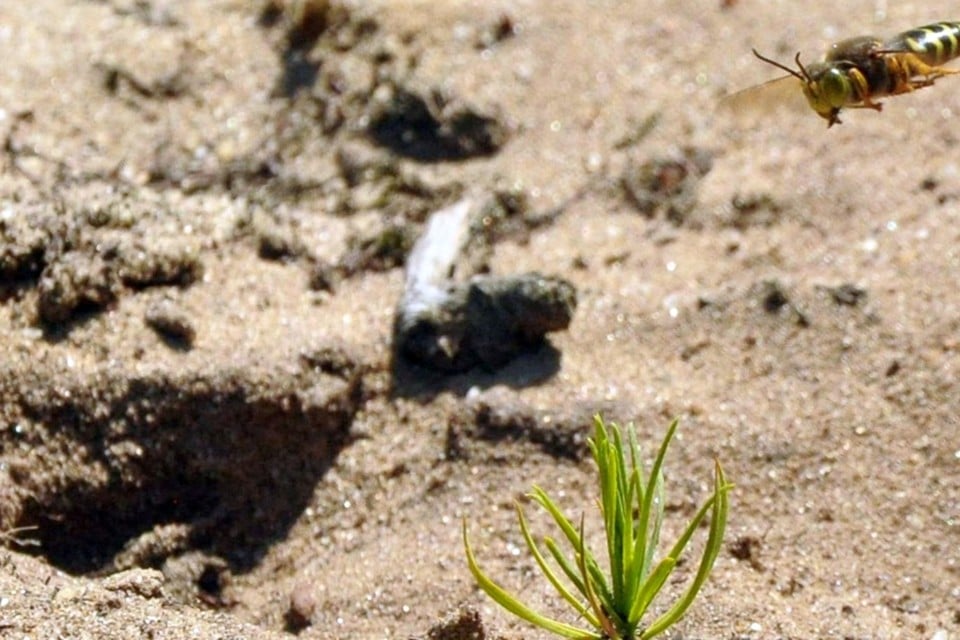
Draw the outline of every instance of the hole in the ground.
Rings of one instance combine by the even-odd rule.
[[[37,525],[32,535],[42,543],[34,550],[60,569],[76,574],[109,571],[137,566],[161,566],[167,558],[198,549],[224,559],[230,572],[245,572],[256,566],[269,546],[287,535],[342,446],[361,395],[358,367],[350,366],[335,376],[308,362],[299,373],[244,369],[208,377],[160,375],[130,380],[104,375],[22,393],[21,407],[32,438],[28,459],[14,460],[12,478],[27,498],[13,526]],[[214,583],[205,581],[201,589],[215,594]]]
[[[197,586],[201,599],[212,605],[222,605],[222,594],[224,587],[224,567],[208,564],[203,569],[197,581]]]
[[[36,523],[36,537],[41,544],[35,549],[55,566],[71,574],[83,574],[107,568],[130,541],[151,531],[154,527],[168,523],[194,521],[216,511],[218,491],[213,481],[194,478],[187,485],[172,481],[150,489],[140,489],[143,500],[128,502],[118,499],[104,502],[102,497],[111,495],[108,491],[100,497],[75,493],[74,497],[66,497],[76,507],[53,513],[37,503],[23,511],[22,521]],[[158,566],[162,558],[149,556],[137,563],[142,566]],[[183,486],[176,496],[170,496],[169,486]]]

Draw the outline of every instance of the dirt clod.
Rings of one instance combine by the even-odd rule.
[[[779,280],[765,280],[755,285],[753,289],[762,307],[768,314],[788,317],[800,327],[806,327],[810,325],[809,317],[790,297],[787,290]]]
[[[518,29],[516,24],[509,14],[503,13],[498,16],[494,21],[484,26],[478,35],[474,46],[479,49],[488,49],[497,45],[517,35]]]
[[[471,608],[464,608],[431,628],[423,640],[487,640],[488,636],[478,611]]]
[[[49,215],[40,204],[26,206],[21,203],[8,203],[0,209],[0,278],[15,280],[37,277],[44,266],[45,249],[50,240],[49,227]]]
[[[711,169],[714,155],[703,149],[687,147],[674,155],[643,160],[631,159],[620,178],[621,186],[627,200],[641,213],[649,217],[661,216],[677,224],[682,224],[697,204],[697,184]]]
[[[769,226],[774,224],[778,221],[782,208],[770,194],[764,193],[755,193],[743,194],[737,193],[731,201],[732,217],[729,224],[738,229],[746,229],[753,226]]]
[[[331,19],[332,5],[331,0],[291,0],[290,5],[290,26],[288,34],[290,46],[296,48],[307,48],[315,42],[329,25]]]
[[[728,544],[728,549],[731,555],[738,560],[745,561],[756,571],[761,572],[765,570],[759,558],[763,543],[761,539],[754,536],[740,536]]]
[[[166,242],[152,241],[143,243],[137,242],[123,243],[118,250],[118,273],[124,284],[130,287],[137,288],[172,285],[184,287],[192,284],[203,276],[203,266],[195,249],[170,240]]]
[[[856,306],[866,299],[867,294],[867,290],[864,288],[852,283],[845,283],[840,285],[831,287],[824,287],[824,288],[836,304],[844,306]]]
[[[347,277],[362,271],[384,271],[403,265],[414,242],[415,230],[411,225],[399,224],[401,225],[388,225],[365,237],[356,237],[352,239],[338,266],[340,272]]]
[[[419,365],[444,371],[464,371],[479,365],[490,370],[498,369],[520,354],[535,349],[541,345],[547,333],[565,329],[569,324],[576,306],[576,290],[568,281],[534,273],[508,277],[476,277],[463,285],[451,285],[446,300],[432,309],[424,309],[416,318],[407,317],[396,325],[395,343],[398,354]]]
[[[106,577],[103,582],[103,587],[110,591],[118,591],[140,596],[144,598],[158,598],[163,596],[163,586],[165,579],[161,571],[150,569],[132,569]]]
[[[120,284],[116,271],[110,263],[101,256],[78,252],[69,252],[60,256],[57,262],[47,266],[41,275],[38,287],[37,310],[40,321],[48,325],[57,325],[66,321],[78,312],[102,310],[117,299]]]
[[[384,89],[385,96],[381,98],[371,115],[369,131],[372,140],[400,155],[424,162],[450,161],[490,155],[496,152],[507,142],[507,129],[498,116],[484,112],[435,90],[416,90],[399,84]]]

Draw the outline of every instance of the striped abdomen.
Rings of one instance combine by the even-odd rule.
[[[932,66],[940,66],[960,55],[960,22],[940,22],[906,31],[896,36],[884,45],[884,49],[895,51],[903,51],[912,53],[925,63]]]

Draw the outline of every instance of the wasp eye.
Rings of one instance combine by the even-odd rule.
[[[820,81],[820,94],[823,101],[833,107],[842,107],[851,101],[851,96],[852,90],[849,79],[840,69],[832,69],[822,77]]]

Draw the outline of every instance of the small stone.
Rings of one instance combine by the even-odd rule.
[[[169,340],[181,343],[188,347],[192,346],[196,336],[196,332],[190,317],[176,301],[168,299],[163,299],[149,306],[146,311],[144,319],[147,325],[163,337]]]
[[[318,261],[310,266],[308,274],[309,278],[308,287],[313,291],[334,292],[340,277],[336,267],[326,262]]]
[[[285,615],[287,630],[294,633],[298,632],[311,625],[313,616],[317,605],[316,597],[311,584],[306,582],[298,582],[291,591],[289,608]]]

